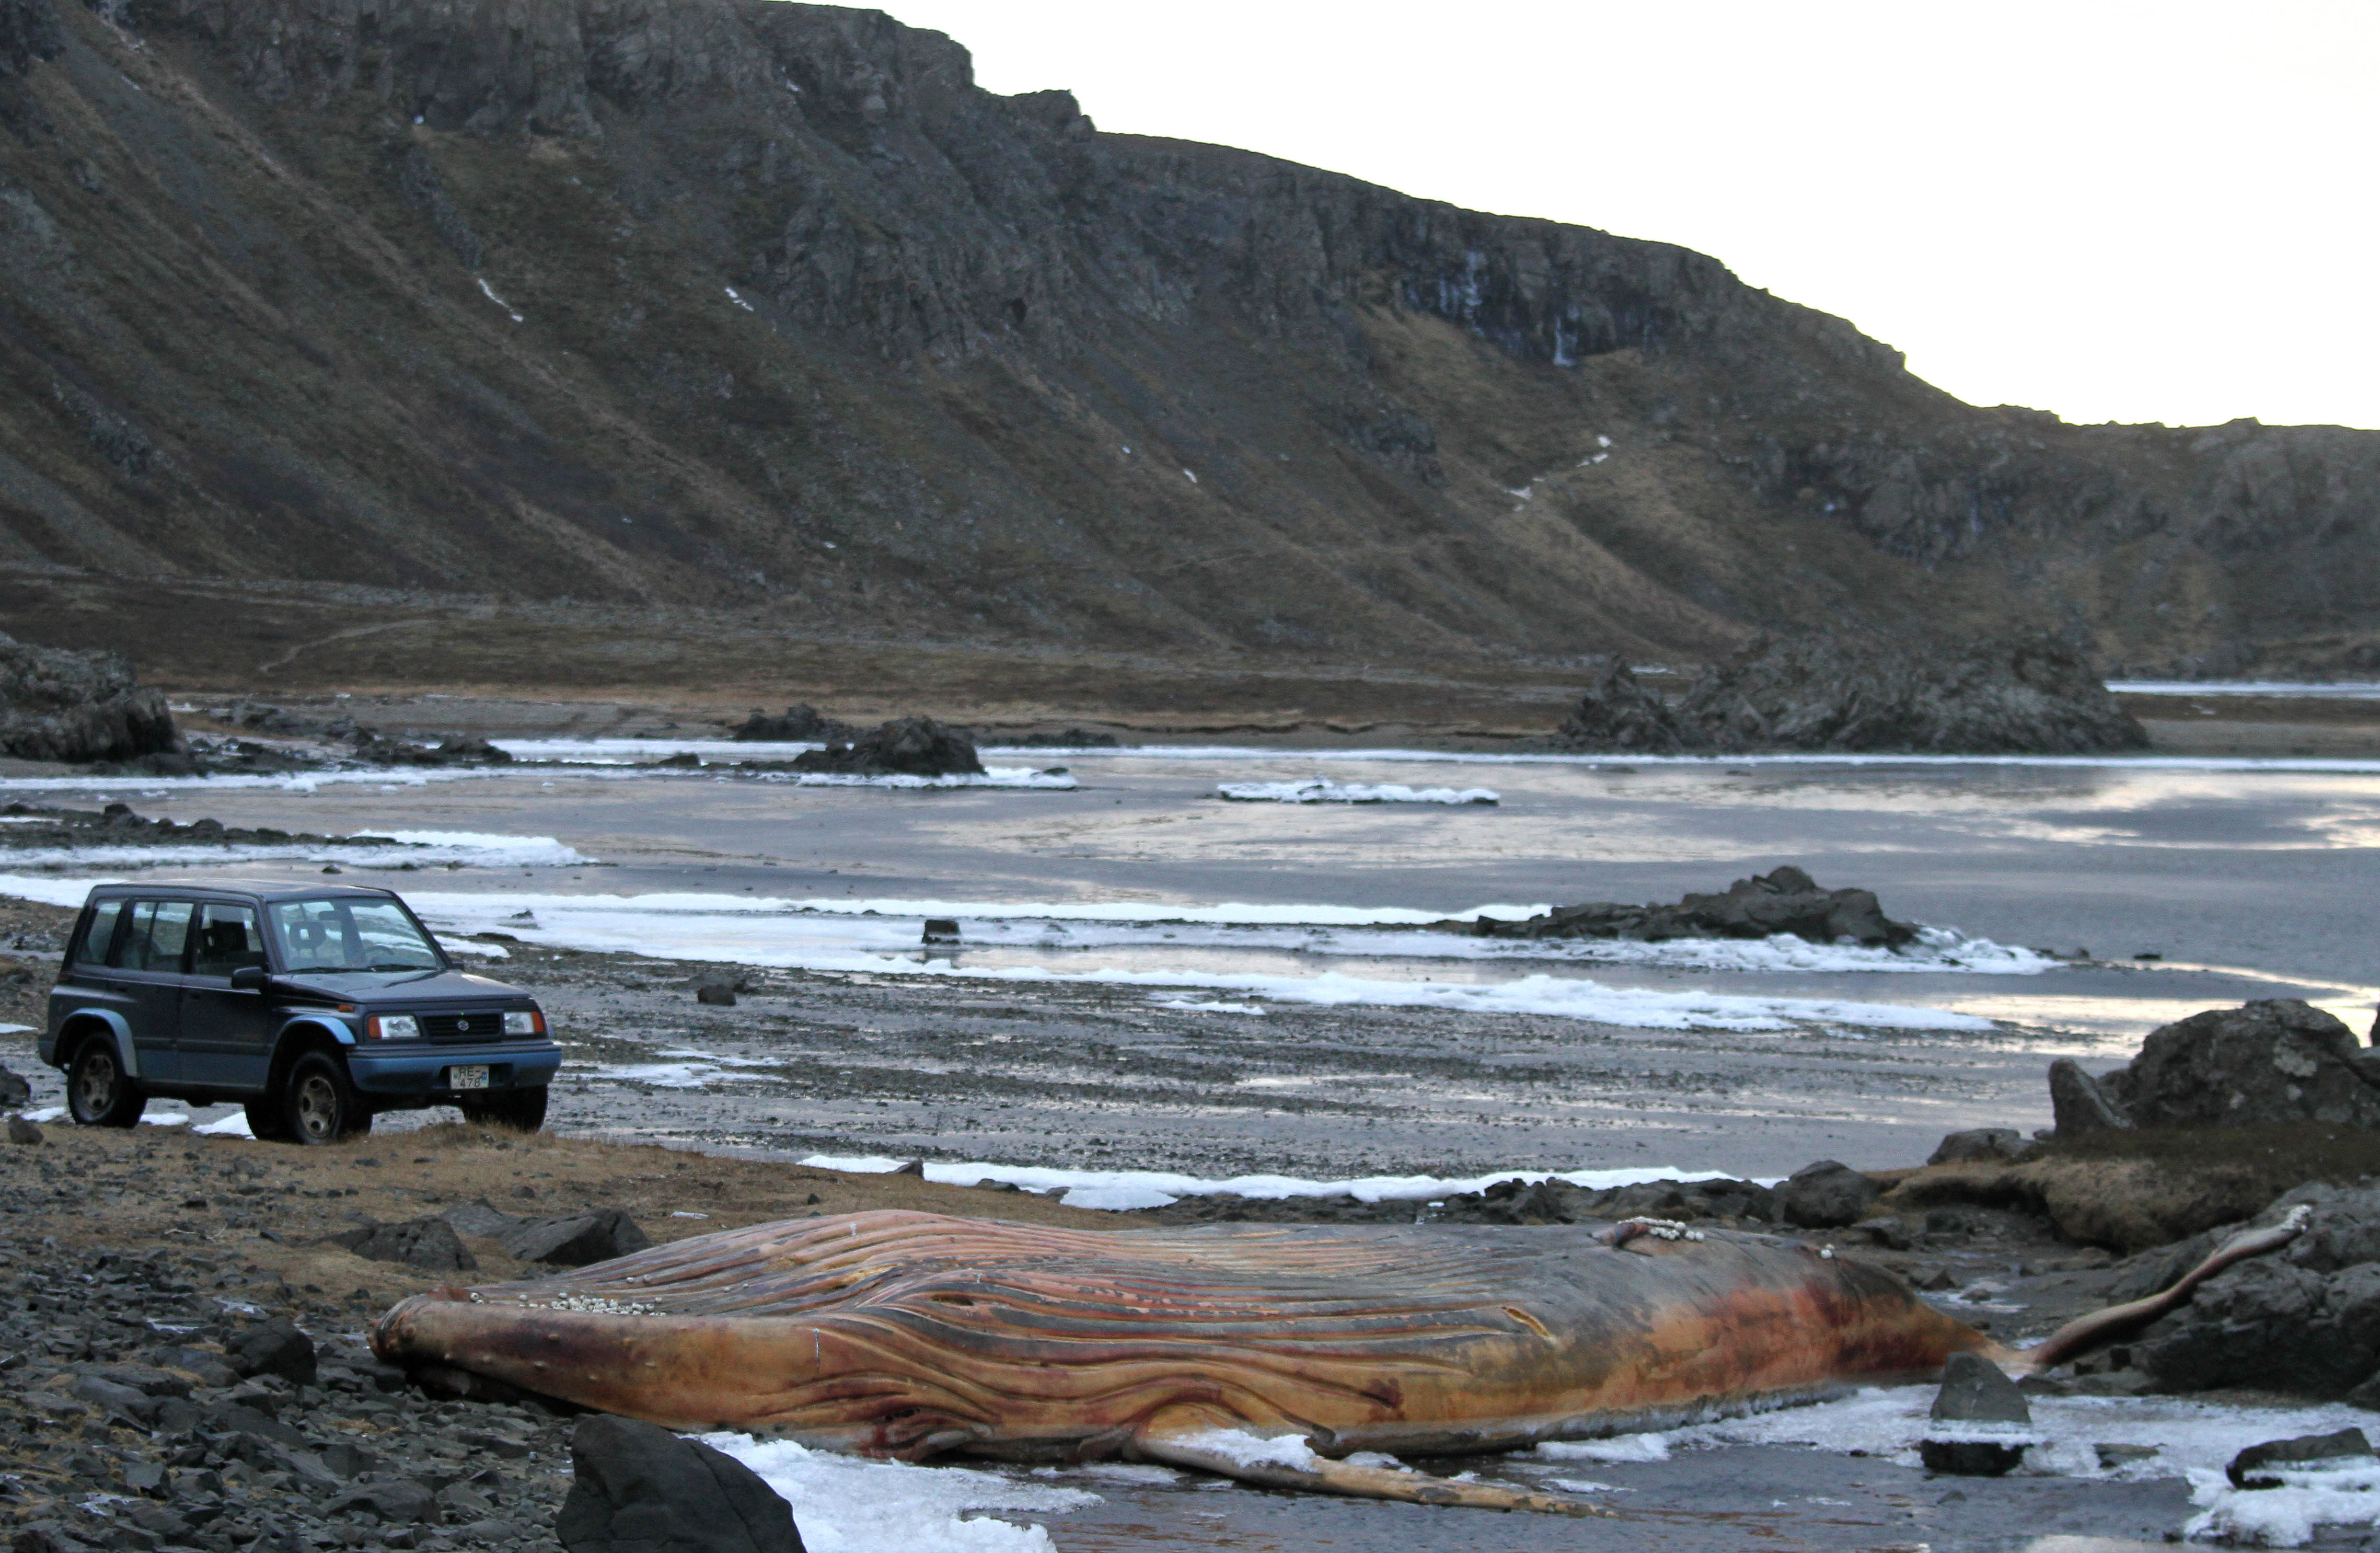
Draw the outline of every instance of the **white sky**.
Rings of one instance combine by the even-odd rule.
[[[1971,402],[2029,404],[2080,421],[2380,423],[2380,0],[2099,3],[1662,3],[1345,4],[1336,0],[1216,0],[1157,6],[1125,0],[890,0],[884,9],[966,43],[990,91],[1071,88],[1101,127],[1238,145],[1473,208],[1545,217],[1696,248],[1779,295],[1841,315],[1907,353],[1912,370]]]

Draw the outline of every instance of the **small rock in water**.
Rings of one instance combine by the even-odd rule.
[[[922,941],[929,944],[937,943],[955,943],[960,941],[959,925],[955,919],[926,919],[923,924]]]
[[[2268,1488],[2281,1486],[2280,1469],[2334,1467],[2372,1461],[2375,1455],[2366,1436],[2359,1428],[2349,1428],[2329,1434],[2300,1437],[2257,1444],[2240,1452],[2227,1467],[2227,1476],[2239,1488]]]
[[[747,1466],[717,1450],[650,1424],[600,1415],[582,1420],[571,1438],[573,1485],[555,1525],[555,1535],[568,1553],[805,1553],[789,1505]]]
[[[1989,1438],[1997,1432],[2015,1436],[2031,1426],[2030,1405],[2018,1387],[1995,1364],[1973,1353],[1953,1353],[1945,1367],[1944,1380],[1930,1412],[1936,1427],[1920,1444],[1920,1456],[1930,1472],[1960,1475],[1996,1476],[2004,1474],[2021,1461],[2028,1441],[2015,1437],[2005,1440]]]
[[[2157,1446],[2120,1443],[2098,1443],[2093,1447],[2100,1465],[2105,1470],[2113,1470],[2124,1465],[2155,1458],[2160,1452]]]

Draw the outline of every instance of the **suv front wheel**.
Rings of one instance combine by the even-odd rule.
[[[318,1051],[304,1053],[292,1066],[284,1090],[282,1110],[287,1136],[303,1146],[334,1144],[342,1137],[369,1131],[371,1120],[349,1082],[342,1062],[329,1054]]]
[[[94,1035],[82,1044],[69,1070],[67,1086],[69,1112],[79,1124],[130,1127],[139,1121],[147,1101],[123,1067],[115,1040],[107,1035]]]

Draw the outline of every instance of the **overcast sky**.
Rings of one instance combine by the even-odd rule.
[[[1912,3],[1406,4],[1230,0],[1157,6],[1116,0],[891,0],[886,10],[969,45],[981,84],[998,92],[1071,88],[1101,127],[1238,145],[1477,209],[1546,217],[1687,246],[1716,256],[1749,283],[1840,315],[1906,352],[1912,370],[1971,402],[2046,407],[2072,420],[2327,422],[2380,429],[2380,3]]]

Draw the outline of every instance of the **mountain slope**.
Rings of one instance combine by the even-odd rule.
[[[1958,404],[1845,323],[1748,288],[1707,257],[1570,226],[1473,213],[1238,151],[1098,132],[1062,91],[1001,99],[974,87],[963,48],[874,13],[757,0],[284,3],[280,0],[0,0],[0,564],[139,576],[284,579],[646,608],[724,604],[822,630],[1191,653],[1286,651],[1413,662],[1602,651],[1704,658],[1761,628],[1861,621],[1964,630],[2035,617],[2133,665],[2352,664],[2380,623],[2362,580],[2380,574],[2380,434],[2327,430],[2087,428]]]

